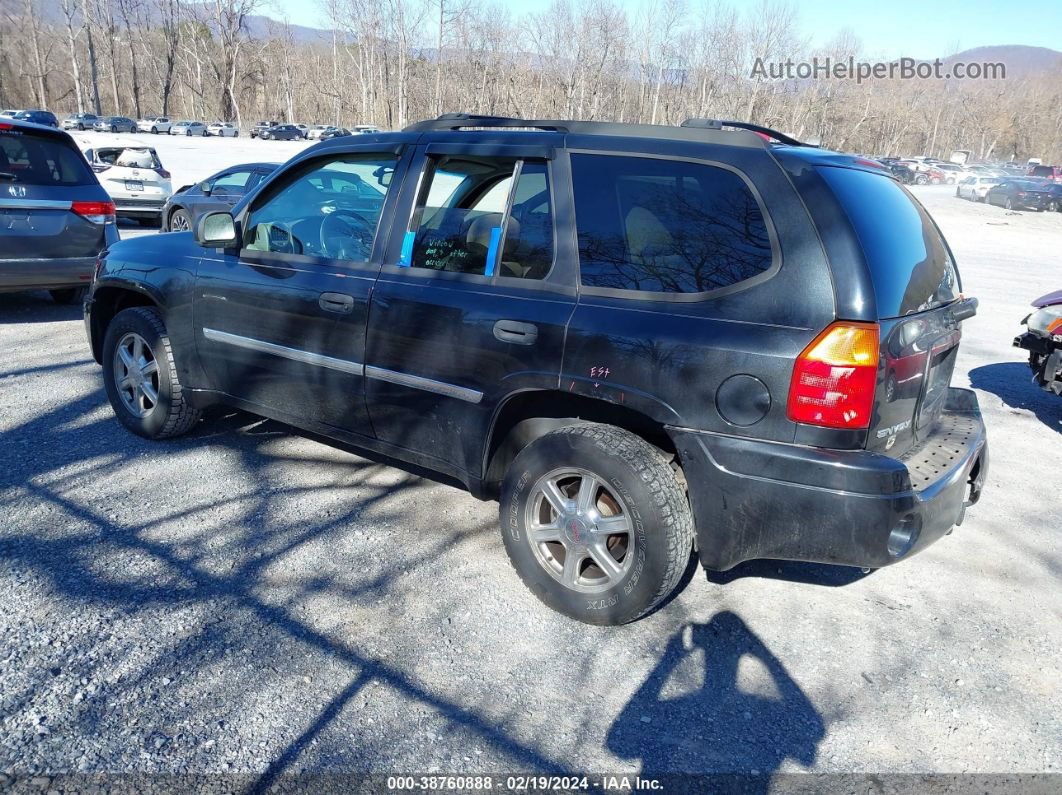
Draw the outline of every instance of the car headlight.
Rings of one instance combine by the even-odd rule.
[[[1053,305],[1038,309],[1027,318],[1026,324],[1031,332],[1047,337],[1054,336],[1062,336],[1062,305]]]

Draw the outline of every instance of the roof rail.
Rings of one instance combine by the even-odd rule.
[[[695,118],[691,118],[684,121],[680,126],[690,128],[722,130],[724,127],[728,127],[746,130],[768,136],[783,144],[793,146],[813,146],[815,145],[800,141],[790,136],[767,127],[746,122]]]
[[[530,129],[562,133],[657,138],[703,142],[764,149],[768,144],[763,138],[753,135],[743,135],[722,131],[722,126],[746,127],[738,123],[724,122],[713,127],[701,120],[690,120],[681,126],[640,124],[609,122],[565,120],[532,120],[519,118],[458,113],[445,113],[436,118],[413,123],[403,128],[405,132],[456,131],[471,128]],[[779,141],[798,143],[781,134],[767,131]]]

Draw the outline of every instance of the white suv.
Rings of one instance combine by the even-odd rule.
[[[162,116],[147,116],[137,120],[137,127],[139,132],[147,132],[156,134],[169,132],[171,127],[172,122],[168,117]]]
[[[155,150],[150,147],[128,146],[102,146],[83,152],[100,183],[114,201],[117,216],[133,218],[143,223],[159,223],[162,209],[173,192],[170,173],[162,165]]]

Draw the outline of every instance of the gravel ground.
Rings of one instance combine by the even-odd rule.
[[[1062,215],[1014,213],[957,200],[944,187],[918,189],[955,249],[968,293],[981,297],[981,314],[967,323],[954,384],[976,387],[991,435],[992,471],[982,500],[954,533],[906,564],[875,572],[778,562],[749,563],[723,575],[697,571],[685,591],[663,611],[626,628],[591,628],[550,613],[525,590],[506,561],[496,526],[496,508],[446,484],[241,413],[217,412],[186,438],[157,444],[131,436],[112,418],[76,309],[53,306],[44,294],[0,295],[0,772],[25,776],[66,772],[246,774],[261,789],[292,773],[500,772],[527,771],[914,773],[1059,773],[1062,762],[1060,603],[1062,492],[1047,474],[1062,448],[1062,402],[1037,390],[1011,341],[1032,298],[1061,286]]]

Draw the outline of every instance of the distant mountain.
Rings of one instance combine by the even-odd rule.
[[[942,59],[947,64],[959,61],[966,63],[998,62],[1006,65],[1008,78],[1034,74],[1042,74],[1062,69],[1062,52],[1044,47],[1020,45],[992,45],[968,49]]]

